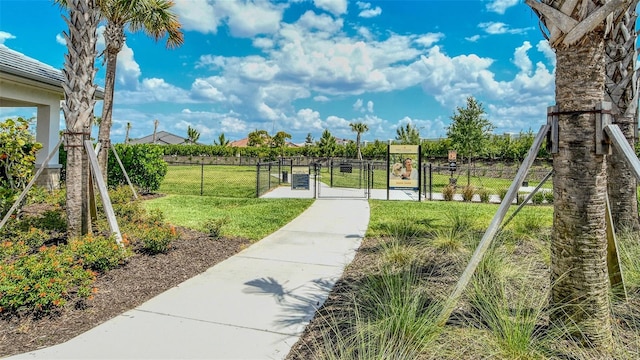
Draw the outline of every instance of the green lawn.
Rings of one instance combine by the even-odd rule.
[[[168,195],[168,196],[147,201],[144,203],[147,210],[156,209],[162,210],[168,222],[178,225],[200,230],[204,230],[205,225],[208,220],[220,218],[227,218],[228,222],[222,229],[222,236],[247,238],[254,241],[259,240],[283,226],[304,211],[314,201],[310,199],[260,199],[222,198],[207,196],[179,195]]]
[[[187,166],[169,166],[166,176],[160,187],[159,192],[167,194],[184,195],[200,195],[221,197],[248,198],[256,197],[256,166],[250,166],[204,165],[204,167],[197,165],[191,165]]]

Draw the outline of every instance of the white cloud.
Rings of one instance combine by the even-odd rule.
[[[478,27],[485,31],[486,33],[491,35],[508,34],[521,34],[526,32],[532,28],[511,29],[507,24],[500,22],[484,22],[479,24],[478,23]]]
[[[556,56],[555,52],[550,46],[547,40],[540,40],[536,46],[537,50],[542,53],[545,57],[551,64],[551,66],[555,68],[556,64]]]
[[[66,40],[63,35],[59,33],[58,35],[57,33],[55,39],[58,44],[65,46],[67,45]],[[0,39],[0,43],[2,40],[3,39]]]
[[[430,33],[426,34],[420,35],[413,41],[416,43],[426,48],[433,46],[436,43],[444,38],[444,34],[442,33]]]
[[[344,15],[347,11],[347,0],[313,0],[314,5],[318,8],[329,12],[336,16]]]
[[[226,100],[226,98],[220,90],[210,83],[202,79],[196,79],[193,83],[191,87],[191,93],[197,98],[207,101],[221,102]]]
[[[326,14],[322,14],[318,15],[312,11],[307,11],[300,17],[296,23],[298,25],[305,29],[312,30],[314,29],[326,32],[331,34],[336,33],[343,27],[343,19],[334,19]]]
[[[470,42],[475,42],[479,40],[480,39],[480,35],[474,35],[470,37],[465,37],[465,41],[466,40]]]
[[[359,98],[358,98],[354,104],[352,106],[354,110],[359,111],[363,111],[363,100]]]
[[[378,16],[382,13],[382,9],[378,6],[372,8],[370,3],[358,1],[356,4],[361,11],[358,16],[361,17],[366,18],[370,18]]]
[[[253,40],[253,46],[257,48],[265,49],[269,49],[273,47],[274,43],[272,39],[267,38],[263,37],[258,37]]]
[[[528,75],[532,69],[532,62],[527,55],[527,51],[533,46],[526,40],[521,47],[516,48],[514,55],[514,59],[513,61],[520,71]]]
[[[176,0],[174,8],[179,17],[184,29],[197,31],[203,33],[217,33],[218,27],[224,23],[228,25],[232,35],[240,37],[250,37],[260,34],[269,34],[277,31],[285,6],[272,4],[268,1],[264,0],[234,1],[190,0]]]
[[[208,0],[176,0],[173,9],[178,14],[181,24],[185,30],[192,30],[204,33],[216,33],[221,19],[221,15],[216,10],[213,3]]]
[[[3,43],[7,40],[14,39],[17,38],[13,35],[9,33],[4,31],[0,31],[0,44],[5,44]]]
[[[313,98],[314,101],[321,102],[329,102],[330,100],[327,96],[319,95]]]
[[[520,1],[518,0],[494,0],[489,2],[486,6],[487,10],[498,13],[499,14],[504,14],[507,9],[516,5]]]
[[[374,111],[374,103],[372,101],[368,101],[367,104],[367,111],[371,113],[375,112]]]
[[[135,61],[133,50],[125,43],[118,54],[116,67],[117,67],[116,75],[118,84],[124,89],[135,89],[138,84],[139,78],[141,75],[140,65]]]

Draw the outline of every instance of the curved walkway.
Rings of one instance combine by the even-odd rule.
[[[369,219],[369,206],[366,200],[322,200],[316,201],[302,214],[279,230],[234,256],[137,307],[120,315],[65,343],[36,351],[15,356],[10,359],[270,359],[283,359],[302,333],[318,307],[322,305],[347,264],[352,260],[366,231]]]

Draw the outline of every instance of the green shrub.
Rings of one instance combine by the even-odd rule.
[[[553,204],[554,200],[554,198],[553,191],[548,191],[544,192],[545,199],[548,204]]]
[[[508,191],[508,189],[500,189],[498,193],[499,197],[500,197],[500,201],[504,200]]]
[[[36,153],[42,148],[41,144],[35,142],[35,136],[28,130],[30,121],[19,117],[15,119],[7,119],[0,123],[0,216],[4,215],[10,208],[17,199],[19,192],[24,189],[32,177],[36,158]]]
[[[163,151],[161,147],[155,145],[145,144],[128,145],[122,144],[116,144],[115,148],[132,183],[136,186],[140,188],[142,192],[152,192],[158,190],[168,168],[167,164],[163,159]],[[113,154],[110,154],[108,168],[108,180],[110,187],[114,187],[127,184],[123,173]]]
[[[455,187],[451,185],[448,185],[444,187],[442,191],[443,192],[443,196],[445,201],[452,201],[456,192]]]
[[[224,226],[230,222],[230,217],[221,217],[219,218],[209,219],[204,223],[203,227],[210,237],[214,239],[219,239],[222,235],[222,231]]]
[[[37,252],[19,257],[13,261],[0,263],[0,289],[2,289],[2,296],[0,296],[0,312],[15,312],[21,310],[25,310],[37,312],[48,312],[56,308],[62,307],[67,301],[75,297],[80,298],[89,298],[93,290],[92,285],[95,279],[95,274],[90,270],[84,269],[79,261],[75,259],[72,252],[53,246],[51,247],[41,247]]]
[[[139,227],[137,237],[141,240],[143,251],[144,251],[150,254],[156,254],[168,252],[171,246],[171,242],[179,238],[179,235],[174,226],[170,225],[157,225],[153,226],[143,225]]]
[[[120,247],[112,236],[108,238],[100,236],[94,237],[90,235],[69,240],[69,244],[71,251],[75,254],[76,258],[81,260],[85,267],[95,271],[102,272],[118,267],[129,257],[130,251],[126,248]]]

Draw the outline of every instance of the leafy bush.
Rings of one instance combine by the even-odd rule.
[[[451,185],[448,185],[444,187],[442,191],[443,192],[443,196],[445,201],[452,201],[454,196],[456,192],[455,187]]]
[[[35,136],[28,131],[30,121],[20,118],[14,119],[8,119],[0,123],[0,215],[4,215],[17,199],[19,191],[23,190],[32,177],[36,158],[37,151],[41,149],[42,145],[35,142]]]
[[[205,222],[203,226],[204,230],[208,233],[211,238],[215,239],[219,239],[222,235],[222,228],[231,221],[228,217],[222,217],[220,218],[209,219]]]
[[[553,191],[546,191],[548,192],[544,192],[545,199],[547,203],[552,204],[553,204],[554,200],[554,196]]]
[[[88,235],[83,237],[71,239],[69,242],[70,249],[82,263],[86,267],[92,270],[100,272],[104,272],[108,270],[116,268],[122,264],[130,255],[130,251],[126,248],[120,247],[112,236],[108,238],[100,236],[95,237]]]
[[[139,228],[139,237],[142,242],[143,250],[148,253],[153,254],[166,253],[170,248],[171,242],[179,238],[179,234],[177,232],[175,227],[171,225],[144,226],[144,225]]]
[[[148,144],[127,145],[121,144],[116,144],[115,148],[132,183],[144,192],[152,192],[158,190],[168,168],[167,163],[162,159],[163,151],[161,147]],[[114,155],[109,156],[108,173],[108,178],[109,186],[113,187],[126,184],[126,179]]]
[[[68,249],[53,247],[41,247],[37,252],[19,257],[12,261],[5,261],[0,264],[0,289],[2,289],[2,296],[0,296],[0,312],[13,312],[24,309],[39,312],[48,312],[56,308],[62,307],[66,302],[74,297],[89,298],[92,293],[92,285],[95,279],[95,273],[82,267],[81,262],[76,259]]]

